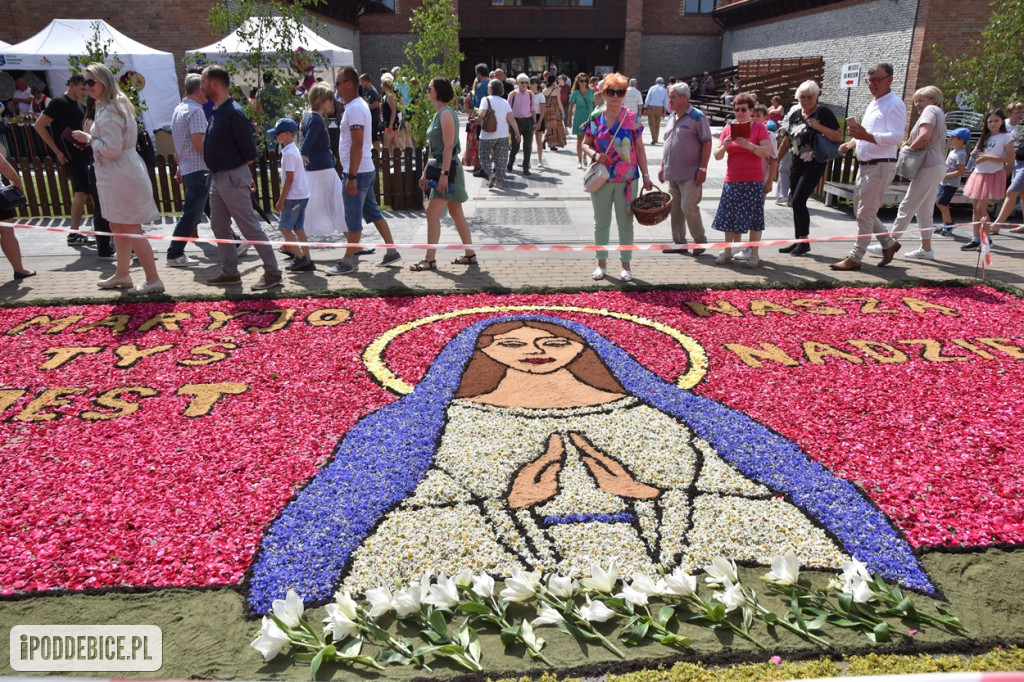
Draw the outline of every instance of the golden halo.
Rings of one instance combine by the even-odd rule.
[[[409,394],[414,388],[394,374],[383,360],[383,354],[389,344],[399,336],[415,328],[438,321],[476,314],[536,311],[574,312],[600,315],[624,320],[652,328],[669,336],[677,341],[688,354],[689,362],[687,371],[676,380],[676,384],[682,389],[690,389],[699,383],[707,373],[708,365],[707,353],[697,341],[668,325],[627,313],[574,306],[512,305],[508,306],[487,306],[457,310],[421,318],[390,329],[372,342],[363,353],[362,359],[369,372],[387,389],[399,395]]]

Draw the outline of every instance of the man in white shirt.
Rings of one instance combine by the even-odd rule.
[[[24,78],[16,78],[15,83],[16,89],[10,101],[11,105],[10,107],[15,115],[26,115],[32,113],[32,103],[34,98],[27,82]]]
[[[363,228],[363,222],[374,224],[387,244],[394,244],[388,223],[379,209],[373,191],[373,183],[377,173],[371,154],[372,146],[371,135],[372,117],[368,105],[359,95],[359,75],[354,68],[346,67],[340,72],[336,83],[338,94],[345,103],[345,110],[340,124],[339,159],[344,171],[344,193],[342,197],[345,211],[346,239],[351,246],[346,249],[345,256],[325,272],[329,275],[351,274],[357,269],[355,259]],[[387,253],[379,264],[384,265],[399,260],[400,254],[394,249],[388,249]]]
[[[662,77],[657,77],[654,85],[649,90],[644,104],[652,137],[652,145],[658,144],[660,128],[660,122],[664,115],[665,109],[668,104],[668,94]]]
[[[893,70],[890,64],[880,63],[869,70],[868,87],[874,99],[868,106],[861,123],[848,118],[848,132],[854,139],[840,146],[840,152],[844,154],[855,145],[858,162],[858,175],[855,187],[854,201],[859,238],[847,258],[831,265],[831,269],[843,271],[859,270],[872,235],[876,235],[882,247],[880,266],[888,265],[901,245],[887,234],[888,230],[877,217],[887,186],[894,180],[898,148],[903,139],[907,118],[906,106],[902,99],[891,92]]]
[[[629,82],[623,104],[626,108],[635,112],[639,121],[643,111],[643,95],[637,88],[638,79],[632,78]]]

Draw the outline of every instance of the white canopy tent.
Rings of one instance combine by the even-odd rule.
[[[258,26],[255,22],[259,19],[249,19],[244,25],[216,43],[191,51],[201,53],[205,61],[216,61],[217,57],[224,55],[231,57],[247,54],[261,50],[263,45],[248,42],[240,37],[239,33],[253,34]],[[305,50],[315,50],[323,54],[327,61],[327,66],[333,69],[354,65],[353,55],[352,51],[333,44],[315,33],[309,28],[302,25],[290,49],[295,50],[301,47]],[[274,50],[263,50],[263,54],[271,54]]]
[[[87,54],[86,43],[94,37],[94,24],[98,24],[101,44],[109,41],[108,53],[119,61],[122,73],[129,70],[141,73],[147,82],[139,95],[149,109],[142,115],[146,127],[151,131],[170,124],[172,111],[180,100],[173,54],[151,48],[128,37],[102,20],[84,20],[54,19],[48,26],[34,36],[20,43],[0,49],[0,70],[39,70],[47,72],[50,90],[53,95],[63,94],[71,71],[70,58]]]

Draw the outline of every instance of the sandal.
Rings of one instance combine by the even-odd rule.
[[[415,264],[410,266],[410,270],[420,272],[418,271],[436,270],[436,260],[425,260],[425,259]]]
[[[452,264],[461,265],[474,265],[478,263],[477,256],[475,253],[471,255],[464,255],[457,258],[451,261]]]

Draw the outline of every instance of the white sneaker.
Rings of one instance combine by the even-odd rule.
[[[733,260],[742,261],[750,259],[752,255],[752,249],[749,247],[743,247],[733,256]]]
[[[145,282],[127,290],[126,294],[133,295],[144,295],[162,293],[166,290],[161,280],[159,279],[153,282]]]
[[[911,259],[934,260],[935,258],[933,250],[924,250],[922,247],[905,254],[905,258]]]
[[[779,197],[775,199],[775,205],[785,206],[789,206],[789,201],[788,197]]]
[[[872,244],[867,247],[867,253],[876,256],[881,257],[883,254],[883,247],[879,244]]]
[[[181,268],[194,266],[199,264],[199,259],[187,255],[183,255],[176,258],[167,258],[167,266]]]

